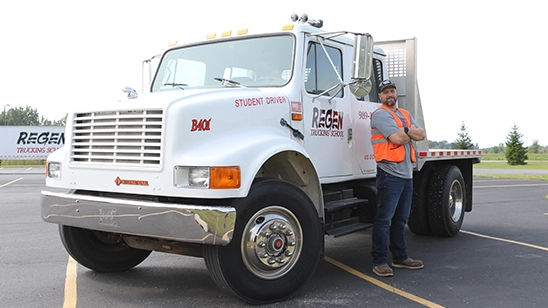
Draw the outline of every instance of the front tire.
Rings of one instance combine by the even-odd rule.
[[[465,183],[461,172],[459,168],[455,166],[441,166],[435,170],[432,176],[429,194],[429,210],[428,215],[433,235],[451,237],[457,235],[460,229],[464,219],[464,214],[466,206]]]
[[[263,304],[283,300],[293,295],[301,289],[314,272],[321,258],[323,235],[319,216],[313,204],[304,192],[290,183],[275,179],[260,179],[254,183],[247,197],[235,201],[234,206],[237,211],[237,216],[233,239],[227,246],[218,246],[208,245],[204,246],[204,259],[211,276],[218,286],[227,292],[251,304]]]
[[[132,248],[127,245],[120,234],[89,230],[75,227],[59,225],[59,230],[62,242],[66,249],[73,259],[82,265],[92,270],[100,272],[107,272],[126,271],[136,266],[145,260],[151,253],[151,251]]]

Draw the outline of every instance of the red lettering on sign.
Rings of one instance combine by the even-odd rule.
[[[196,119],[192,119],[191,128],[191,132],[198,131],[209,131],[210,129],[211,119],[202,119],[198,120]]]
[[[261,97],[257,98],[248,98],[236,99],[235,102],[235,107],[250,107],[263,105],[263,98]]]
[[[235,99],[234,101],[234,105],[236,108],[245,107],[250,107],[261,106],[265,104],[267,105],[271,105],[282,104],[287,103],[287,100],[285,96],[276,96],[278,97],[270,96],[272,97],[267,97],[247,98],[243,98]]]
[[[17,149],[17,153],[24,153],[33,154],[46,153],[46,148],[39,148],[33,147],[29,148],[19,147]]]
[[[281,96],[277,97],[266,97],[266,100],[267,104],[282,104],[286,102],[286,98],[284,96]]]

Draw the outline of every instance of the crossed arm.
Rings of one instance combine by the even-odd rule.
[[[402,127],[398,132],[394,133],[387,137],[392,143],[400,145],[405,144],[411,141],[412,140],[416,141],[420,141],[425,139],[425,133],[423,128],[418,128],[412,125],[407,129],[409,129],[407,135]]]

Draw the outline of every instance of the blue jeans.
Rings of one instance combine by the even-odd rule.
[[[413,190],[413,179],[404,179],[391,175],[378,167],[376,180],[378,197],[377,211],[373,226],[372,237],[372,256],[374,265],[387,264],[387,245],[388,235],[390,240],[389,248],[392,254],[393,261],[402,261],[408,258],[405,241],[405,227],[409,217],[412,200]]]

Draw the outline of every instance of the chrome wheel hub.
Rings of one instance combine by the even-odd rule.
[[[299,258],[302,247],[302,229],[296,217],[288,209],[277,206],[271,206],[263,209],[254,215],[249,221],[244,230],[242,241],[242,255],[244,263],[250,272],[263,279],[275,279],[284,275],[289,272]]]
[[[459,181],[452,181],[451,188],[449,196],[449,203],[451,218],[454,222],[458,222],[462,214],[463,210],[463,200],[464,196],[463,191],[463,187]]]

